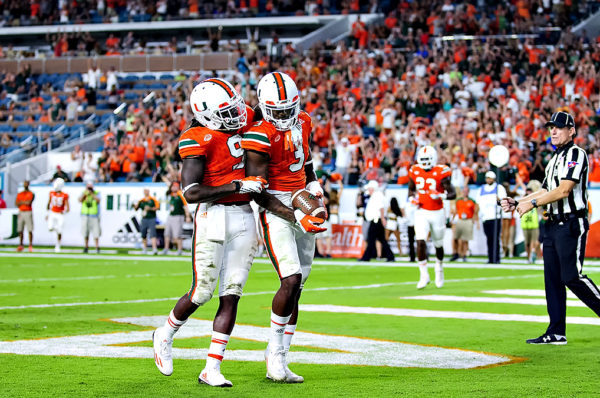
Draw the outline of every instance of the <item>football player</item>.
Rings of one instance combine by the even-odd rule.
[[[273,380],[294,383],[303,382],[303,377],[297,375],[288,368],[287,353],[297,324],[298,304],[302,288],[310,272],[315,250],[315,233],[322,232],[326,229],[318,226],[325,220],[291,210],[291,196],[294,191],[305,188],[318,198],[324,194],[314,172],[309,146],[313,122],[308,114],[300,110],[299,92],[292,78],[283,73],[275,72],[264,76],[257,85],[257,96],[263,120],[255,123],[243,137],[242,146],[246,151],[246,175],[268,179],[268,191],[252,197],[263,209],[259,216],[265,248],[280,279],[280,287],[272,301],[270,341],[265,354],[267,369],[267,377]]]
[[[221,374],[220,367],[227,344],[235,323],[238,302],[242,293],[257,247],[257,233],[252,210],[249,204],[251,194],[263,191],[265,181],[258,177],[245,177],[243,165],[241,142],[243,132],[248,119],[252,120],[253,113],[231,84],[221,79],[214,78],[203,81],[194,88],[190,96],[190,104],[194,117],[189,128],[181,135],[179,142],[179,153],[183,161],[181,174],[184,198],[190,203],[198,203],[194,218],[192,258],[193,276],[191,289],[179,299],[164,325],[156,330],[153,335],[155,363],[162,374],[171,375],[173,370],[172,351],[173,336],[197,308],[209,301],[219,279],[219,305],[213,324],[213,331],[205,368],[200,373],[198,382],[219,387],[231,387],[232,383]]]
[[[49,198],[47,208],[49,212],[47,216],[48,228],[50,232],[56,232],[57,236],[57,242],[55,246],[55,252],[58,253],[61,251],[61,241],[64,222],[64,214],[70,211],[69,202],[69,195],[62,191],[64,187],[64,180],[61,178],[56,178],[53,182],[53,190],[49,194]]]
[[[444,257],[443,242],[446,225],[446,218],[444,209],[443,200],[453,200],[456,196],[456,192],[450,181],[451,175],[451,169],[446,165],[437,165],[437,152],[432,146],[424,146],[419,149],[416,156],[417,164],[412,166],[409,171],[409,191],[408,195],[416,198],[418,208],[415,212],[414,219],[415,238],[417,242],[417,256],[420,273],[420,279],[417,285],[417,289],[423,289],[430,281],[427,265],[427,248],[426,241],[430,233],[436,252],[435,277],[435,283],[438,288],[444,287],[444,274],[442,261]]]

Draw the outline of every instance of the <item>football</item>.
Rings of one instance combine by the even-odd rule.
[[[315,196],[305,189],[301,189],[293,192],[292,195],[292,208],[301,210],[304,213],[308,215],[325,219],[327,214],[326,209],[321,199]]]

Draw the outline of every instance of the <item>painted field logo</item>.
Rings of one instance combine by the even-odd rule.
[[[297,331],[294,337],[294,344],[300,346],[309,346],[332,350],[332,352],[313,352],[299,351],[290,353],[290,361],[298,363],[338,365],[353,365],[432,368],[465,369],[486,366],[513,363],[514,359],[500,355],[446,348],[342,336],[317,334]],[[153,358],[152,347],[130,346],[125,345],[151,340],[152,331],[130,332],[112,333],[5,342],[0,340],[0,353],[24,355],[65,356],[120,358]],[[190,319],[184,328],[179,331],[177,337],[182,339],[195,337],[212,336],[212,321]],[[236,325],[232,337],[266,342],[269,335],[269,328],[246,325]],[[230,360],[264,362],[264,354],[262,350],[227,350],[226,359]],[[155,328],[164,324],[164,316],[113,319],[113,321]],[[191,349],[173,348],[173,358],[186,359],[206,359],[207,349]]]

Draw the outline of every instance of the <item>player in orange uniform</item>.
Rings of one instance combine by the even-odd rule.
[[[179,142],[179,153],[183,161],[181,176],[184,196],[188,203],[199,203],[194,216],[193,248],[192,252],[193,280],[191,290],[181,297],[171,312],[163,327],[158,328],[153,335],[155,362],[161,373],[168,376],[173,372],[172,349],[173,336],[197,308],[210,300],[219,279],[219,305],[213,324],[213,331],[205,368],[200,373],[198,382],[218,387],[231,387],[232,383],[222,375],[220,367],[229,338],[235,323],[238,302],[247,278],[257,247],[258,240],[255,221],[249,202],[251,193],[260,193],[266,182],[259,177],[245,177],[240,136],[245,130],[248,118],[253,116],[252,110],[247,108],[242,98],[229,83],[221,79],[208,79],[197,85],[190,94],[190,103],[194,116],[191,126],[181,135]]]
[[[298,90],[293,80],[284,73],[275,72],[265,75],[258,84],[257,91],[259,106],[264,120],[255,123],[243,137],[242,146],[246,151],[246,175],[263,177],[268,180],[268,192],[253,196],[256,202],[265,209],[260,212],[260,219],[265,247],[282,283],[272,302],[271,325],[271,336],[265,355],[268,379],[290,383],[299,383],[305,380],[288,369],[287,354],[297,324],[298,304],[302,288],[310,272],[314,255],[315,241],[314,234],[326,230],[318,226],[325,220],[303,214],[300,210],[292,211],[291,206],[292,191],[305,188],[317,196],[322,196],[323,191],[314,172],[309,148],[312,128],[312,121],[309,115],[300,110]]]
[[[417,165],[413,165],[409,171],[409,196],[414,195],[418,200],[418,208],[415,212],[415,238],[417,242],[417,255],[420,273],[420,279],[417,285],[418,290],[424,288],[430,281],[427,265],[427,248],[426,241],[430,232],[436,250],[435,281],[437,287],[441,288],[444,283],[443,260],[444,255],[443,242],[446,225],[446,219],[442,201],[446,199],[453,200],[456,196],[455,188],[450,184],[451,170],[447,165],[437,165],[437,152],[432,146],[423,146],[417,153]]]
[[[54,190],[49,193],[49,200],[47,206],[47,210],[49,210],[47,218],[49,230],[57,233],[57,242],[55,246],[55,252],[60,252],[61,248],[61,241],[64,222],[64,214],[70,211],[69,202],[69,195],[63,192],[64,182],[63,178],[56,178],[53,183]]]

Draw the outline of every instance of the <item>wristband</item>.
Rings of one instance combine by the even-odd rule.
[[[232,182],[234,183],[236,187],[235,192],[239,192],[241,189],[241,185],[242,185],[240,181],[239,180],[236,180]]]
[[[185,194],[188,190],[194,186],[199,185],[199,183],[193,183],[189,185],[187,185],[187,186],[183,188],[182,193]]]

